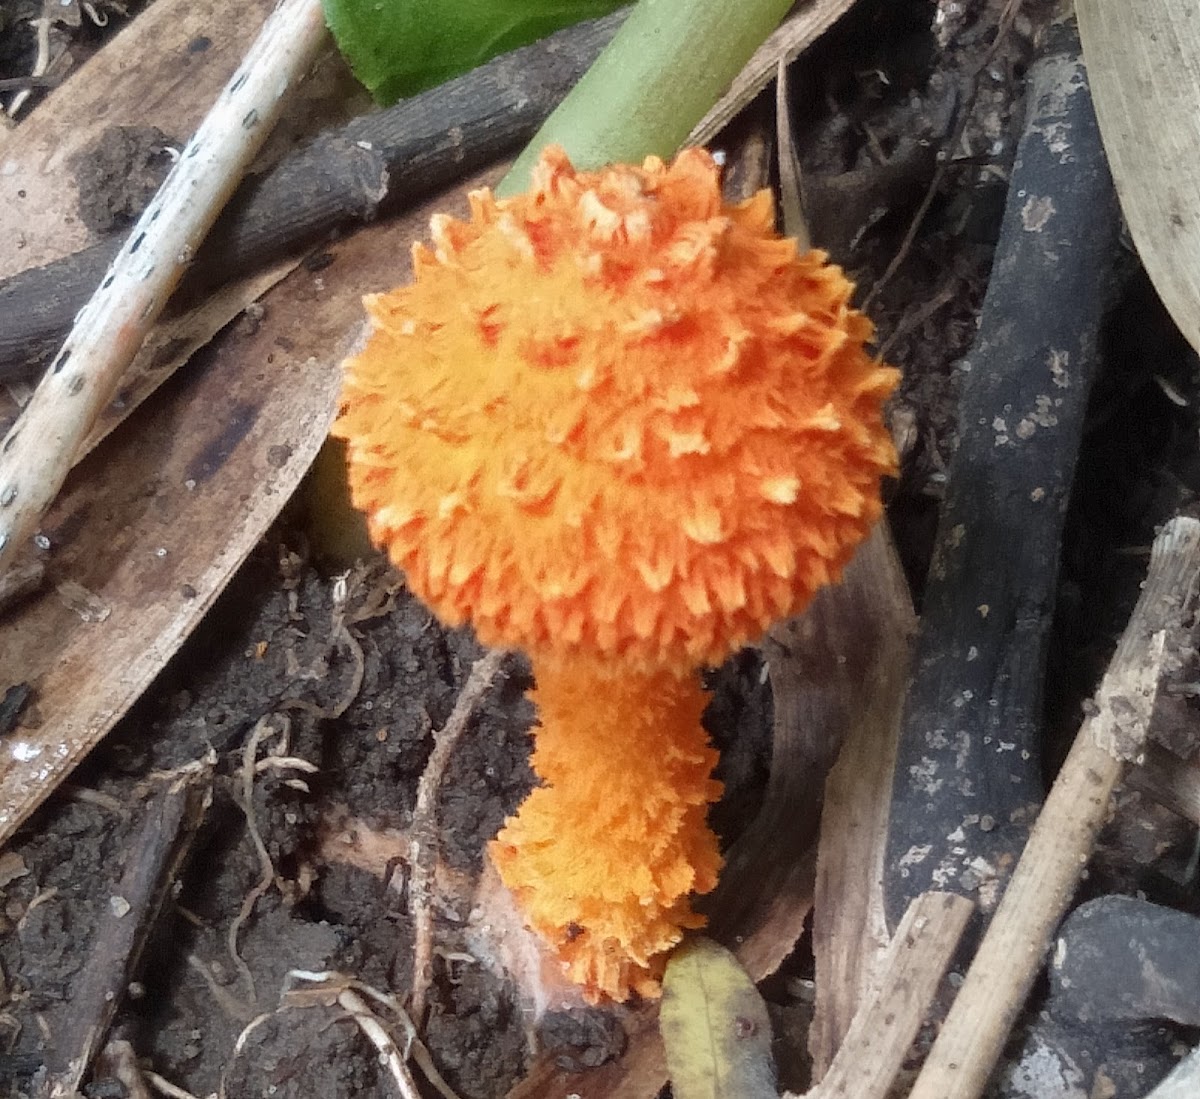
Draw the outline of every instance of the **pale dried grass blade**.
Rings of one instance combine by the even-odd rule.
[[[1140,256],[1161,300],[1192,347],[1200,351],[1200,168],[1196,159],[1200,144],[1200,21],[1195,0],[1143,0],[1134,4],[1106,0],[1078,0],[1075,4],[1095,109],[1121,205]]]
[[[973,902],[954,893],[924,893],[911,903],[889,946],[878,991],[859,1010],[827,1075],[806,1095],[806,1099],[835,1099],[851,1095],[856,1099],[886,1099],[894,1087],[895,1079],[925,1018],[975,907]]]
[[[807,252],[812,246],[812,236],[804,212],[802,193],[801,167],[795,144],[791,116],[787,62],[781,57],[778,62],[776,81],[776,140],[780,189],[780,207],[784,232],[795,239],[800,249]]]

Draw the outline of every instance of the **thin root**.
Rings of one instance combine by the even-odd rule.
[[[300,1007],[333,1002],[348,1012],[375,1047],[391,1073],[404,1099],[419,1099],[420,1094],[405,1063],[411,1056],[426,1078],[444,1099],[459,1099],[437,1070],[427,1049],[420,1040],[412,1020],[395,998],[365,983],[335,972],[314,972],[294,970],[288,974],[288,983],[295,981],[314,982],[316,987],[303,990],[289,989],[286,982],[282,1007]],[[390,1024],[368,1005],[367,998],[384,1008],[394,1021]],[[403,1034],[403,1052],[390,1030],[398,1026]]]
[[[31,77],[38,78],[43,77],[49,68],[50,58],[50,36],[51,18],[43,17],[29,21],[36,31],[37,53]],[[31,88],[26,88],[15,95],[8,109],[9,118],[15,118],[22,107],[32,94]]]
[[[423,1016],[431,972],[433,933],[432,896],[439,838],[437,815],[437,794],[455,745],[467,727],[482,697],[492,682],[506,655],[505,650],[491,650],[475,663],[444,728],[434,735],[434,746],[419,783],[410,837],[410,856],[409,909],[414,929],[414,953],[413,982],[410,1000],[412,1016],[419,1021]]]
[[[365,658],[361,645],[349,630],[349,625],[387,612],[373,607],[351,615],[347,613],[350,592],[349,573],[336,578],[333,588],[333,607],[331,615],[331,635],[333,646],[341,646],[349,652],[354,663],[350,684],[339,701],[329,709],[303,699],[287,699],[281,702],[279,708],[285,710],[299,710],[310,714],[320,720],[334,720],[342,716],[358,696],[365,676]]]
[[[152,1070],[144,1069],[142,1075],[148,1085],[160,1094],[166,1096],[170,1099],[199,1099],[201,1098],[170,1082],[160,1075]],[[205,1099],[217,1099],[216,1093],[212,1093]]]
[[[218,1005],[232,1021],[244,1023],[254,1015],[254,1008],[240,1000],[220,985],[206,964],[196,954],[188,954],[185,960],[188,966],[202,978]]]
[[[259,899],[267,893],[276,882],[276,872],[258,826],[253,797],[255,776],[268,770],[294,769],[307,773],[317,772],[316,766],[302,759],[287,754],[291,721],[284,715],[277,715],[281,723],[278,729],[271,722],[271,716],[260,719],[250,734],[243,752],[240,795],[241,807],[247,822],[247,827],[261,867],[261,879],[246,895],[237,914],[227,931],[227,946],[230,957],[249,991],[249,1003],[254,1006],[258,1001],[253,975],[240,954],[237,944],[240,930],[253,911]],[[277,751],[269,754],[261,761],[257,759],[260,742],[274,734],[278,734]],[[300,781],[299,788],[307,792],[307,787]]]

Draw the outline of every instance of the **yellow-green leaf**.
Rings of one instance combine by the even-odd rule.
[[[668,963],[664,979],[660,1023],[674,1099],[777,1099],[774,1064],[771,1054],[771,1028],[767,1008],[752,981],[731,953],[709,939],[697,936],[678,949]]]

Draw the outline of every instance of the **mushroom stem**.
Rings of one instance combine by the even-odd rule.
[[[707,699],[695,674],[636,670],[608,660],[534,660],[537,688],[532,697],[541,712],[532,765],[544,784],[533,791],[490,849],[502,880],[518,899],[529,923],[561,958],[568,978],[583,986],[589,998],[657,994],[665,953],[681,939],[684,929],[704,923],[691,909],[689,896],[713,888],[721,861],[715,836],[707,826],[707,810],[722,788],[711,776],[717,757],[699,721]]]

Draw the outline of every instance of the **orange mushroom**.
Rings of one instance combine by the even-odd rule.
[[[337,434],[347,440],[352,498],[415,592],[447,623],[470,621],[485,644],[525,648],[533,663],[540,716],[533,764],[542,781],[492,845],[492,858],[531,922],[590,996],[654,992],[665,954],[698,919],[688,897],[713,887],[721,859],[704,817],[720,786],[710,778],[715,758],[698,720],[705,701],[696,673],[804,607],[816,590],[834,580],[881,513],[879,482],[896,464],[880,411],[898,376],[867,355],[872,323],[849,305],[853,287],[820,251],[804,253],[775,233],[769,192],[736,206],[722,203],[717,167],[706,152],[688,149],[673,161],[576,173],[560,149],[545,151],[528,192],[509,199],[472,193],[469,220],[433,218],[433,247],[414,247],[414,284],[366,299],[374,333],[348,363]]]

